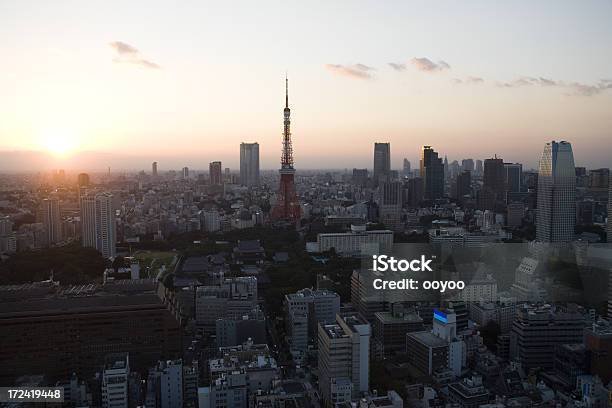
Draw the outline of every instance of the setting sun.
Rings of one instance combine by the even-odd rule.
[[[51,131],[46,131],[41,134],[41,143],[44,148],[50,152],[57,155],[64,155],[75,149],[76,145],[76,138],[72,131],[65,130],[55,130]]]

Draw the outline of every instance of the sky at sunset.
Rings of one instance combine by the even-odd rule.
[[[155,159],[162,169],[186,167],[204,169],[215,159],[236,170],[240,142],[260,142],[262,168],[277,168],[280,156],[285,72],[288,72],[296,169],[371,167],[374,141],[391,141],[392,166],[398,169],[404,156],[416,165],[422,144],[431,145],[449,160],[497,156],[535,168],[546,140],[571,141],[577,165],[612,168],[612,1],[433,1],[177,1],[0,1],[0,171],[51,166],[136,169],[145,168]],[[23,152],[42,152],[49,160],[22,161]]]

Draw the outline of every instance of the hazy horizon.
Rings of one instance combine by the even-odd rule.
[[[162,2],[5,2],[0,4],[0,51],[3,56],[0,87],[0,171],[59,168],[72,169],[118,168],[150,170],[150,163],[158,160],[161,169],[188,167],[206,169],[210,161],[221,160],[224,167],[238,169],[239,143],[259,141],[262,169],[279,168],[285,71],[289,76],[289,93],[296,169],[372,167],[373,142],[391,142],[392,168],[400,168],[404,156],[416,167],[422,145],[429,145],[450,159],[499,157],[535,168],[546,141],[565,140],[572,143],[576,164],[592,168],[611,167],[612,107],[612,3],[604,0],[583,2],[559,1],[492,3],[483,0],[466,3],[444,1],[434,4],[399,1],[284,2],[279,1],[224,3],[186,1],[179,5]]]
[[[229,167],[232,172],[239,172],[239,156],[237,151],[233,157],[226,157],[222,156],[199,159],[193,156],[180,158],[166,157],[158,158],[146,156],[98,152],[77,152],[60,157],[52,153],[40,151],[0,151],[0,173],[24,173],[41,172],[61,169],[74,173],[81,172],[106,172],[110,166],[112,172],[135,172],[144,171],[150,174],[152,162],[157,161],[159,173],[174,170],[178,171],[187,166],[192,171],[201,171],[208,172],[208,166],[211,161],[221,161],[223,168]],[[296,170],[340,170],[358,168],[365,168],[372,170],[373,158],[359,157],[348,157],[342,156],[330,163],[326,157],[319,161],[320,165],[313,165],[312,160],[309,166],[302,166],[296,165]],[[526,160],[515,157],[509,158],[497,153],[497,158],[502,158],[506,162],[515,162],[523,164],[523,170],[537,170],[541,151]],[[418,156],[411,157],[395,154],[391,145],[392,155],[391,167],[395,170],[401,170],[404,156],[410,160],[412,169],[419,169],[419,160]],[[580,154],[576,154],[574,144],[573,146],[576,166],[591,169],[606,167],[611,167],[609,161],[604,162],[600,165],[583,161]],[[484,160],[496,156],[478,157],[469,155],[464,157],[448,157],[449,163],[456,159],[460,164],[462,159]],[[277,171],[280,165],[261,165],[261,171]],[[38,163],[37,167],[31,164]]]

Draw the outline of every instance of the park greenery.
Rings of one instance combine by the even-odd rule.
[[[81,247],[77,242],[65,246],[45,249],[26,251],[16,253],[0,264],[0,283],[5,284],[19,284],[47,280],[51,277],[62,284],[81,284],[95,282],[101,282],[104,269],[107,267],[107,262],[96,249]]]

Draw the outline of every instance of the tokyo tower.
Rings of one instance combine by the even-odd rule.
[[[282,147],[280,175],[280,183],[276,205],[272,210],[272,218],[276,220],[285,220],[294,223],[300,220],[301,210],[295,189],[294,180],[295,170],[293,166],[293,156],[290,127],[290,109],[288,103],[288,80],[286,77],[286,102],[284,110],[284,127]]]

